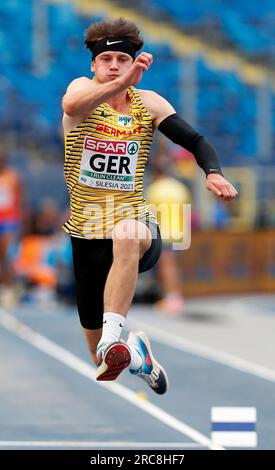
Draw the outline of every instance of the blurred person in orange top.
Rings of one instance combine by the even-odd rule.
[[[148,187],[146,193],[147,200],[151,205],[151,210],[155,210],[160,227],[162,239],[163,249],[159,260],[156,266],[158,279],[159,280],[163,296],[161,300],[157,301],[154,305],[159,311],[172,315],[179,315],[183,313],[184,309],[184,299],[180,282],[180,274],[177,264],[177,252],[173,251],[174,236],[184,232],[186,221],[184,216],[183,209],[185,204],[191,204],[191,194],[187,186],[173,176],[170,151],[164,139],[159,139],[156,153],[152,159],[153,181]]]
[[[14,247],[13,258],[13,267],[17,278],[21,283],[24,293],[23,299],[32,300],[36,300],[44,302],[54,300],[57,281],[57,267],[56,246],[58,234],[58,226],[60,218],[60,211],[54,200],[47,198],[42,200],[36,212],[32,213],[29,222],[25,227],[25,232],[22,238],[16,247]]]
[[[9,250],[20,228],[22,213],[22,184],[16,170],[8,165],[6,155],[2,148],[0,150],[0,288],[0,303],[6,307],[13,305],[15,301],[15,297],[13,287],[14,273],[9,258]]]

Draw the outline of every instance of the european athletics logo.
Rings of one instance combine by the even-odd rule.
[[[255,407],[212,407],[211,414],[212,427],[211,438],[213,444],[220,445],[227,447],[257,447],[256,419],[257,415]]]

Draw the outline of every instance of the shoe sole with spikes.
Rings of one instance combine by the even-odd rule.
[[[96,380],[101,381],[112,381],[116,379],[122,371],[130,365],[131,359],[131,355],[129,347],[125,344],[121,342],[116,342],[109,345],[102,351],[101,356],[98,367],[96,371]]]

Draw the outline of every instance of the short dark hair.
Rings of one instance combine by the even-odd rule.
[[[101,21],[93,24],[86,30],[85,35],[85,43],[88,48],[92,49],[93,45],[99,40],[103,38],[112,37],[125,37],[136,45],[136,50],[138,50],[143,46],[144,42],[140,35],[140,30],[134,22],[126,20],[126,19],[121,17],[112,21]]]

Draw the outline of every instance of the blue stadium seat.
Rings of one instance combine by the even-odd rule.
[[[41,60],[48,64],[45,71],[41,74],[34,70],[32,41],[33,35],[31,2],[13,1],[4,0],[0,4],[0,33],[1,75],[6,78],[0,82],[0,118],[3,128],[15,125],[18,132],[31,127],[54,141],[58,140],[61,116],[61,99],[70,81],[78,76],[89,74],[91,55],[83,46],[83,33],[92,21],[99,21],[100,17],[79,15],[72,2],[48,4],[48,35],[46,39],[45,48],[41,50]],[[240,156],[248,161],[257,157],[256,130],[256,101],[255,90],[241,82],[233,72],[222,72],[211,68],[201,59],[196,59],[197,81],[197,127],[219,150],[223,164],[230,165],[238,164]],[[272,2],[268,0],[260,4],[254,0],[243,2],[236,0],[198,0],[193,4],[176,0],[150,0],[152,6],[168,13],[185,26],[197,28],[205,20],[214,17],[224,34],[235,46],[248,53],[267,53],[272,50],[270,38],[274,39],[273,22],[269,20],[265,29],[265,21],[272,8]],[[153,42],[146,38],[146,50],[158,57],[153,66],[153,72],[145,73],[140,86],[146,89],[153,89],[165,97],[180,113],[182,102],[182,65],[168,45]]]

